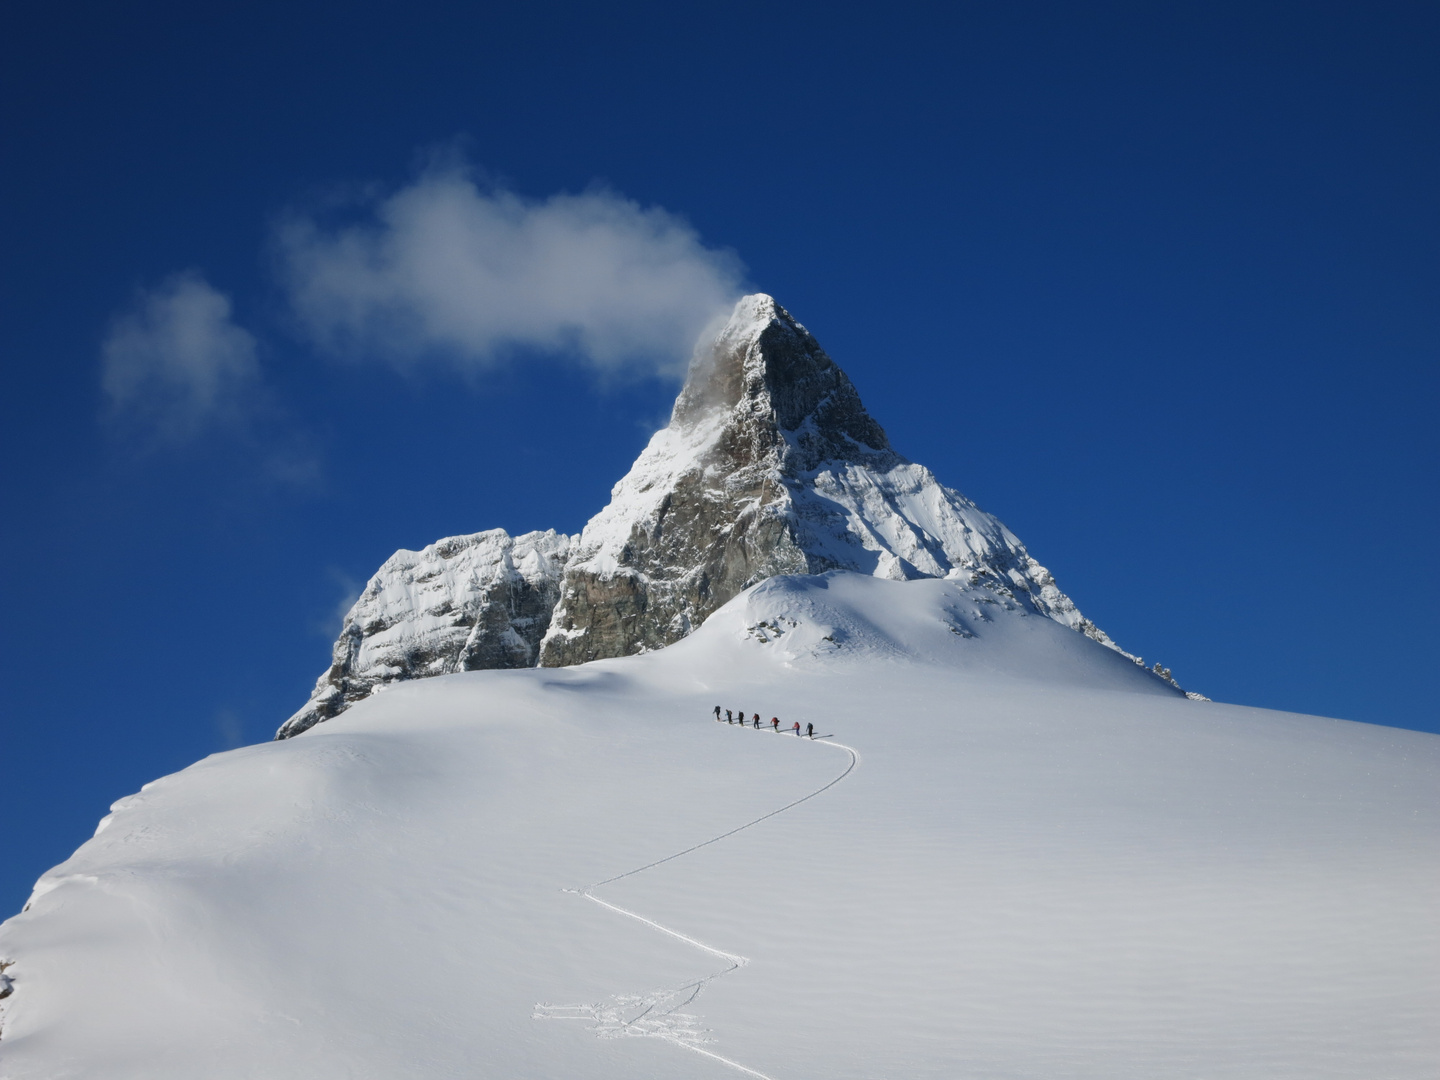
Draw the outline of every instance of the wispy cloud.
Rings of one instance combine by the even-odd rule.
[[[401,365],[438,358],[470,367],[489,367],[525,350],[568,354],[603,372],[682,373],[698,335],[718,316],[726,313],[741,288],[742,268],[733,254],[706,247],[686,221],[660,208],[647,208],[606,190],[531,201],[504,190],[482,188],[463,166],[434,166],[408,186],[367,206],[362,221],[329,226],[309,216],[290,217],[278,230],[282,279],[301,328],[316,343],[330,352],[381,359]]]
[[[213,721],[215,731],[225,749],[233,749],[245,744],[245,736],[244,723],[237,713],[229,709],[222,709],[215,714]]]
[[[169,277],[157,287],[140,292],[130,309],[113,320],[102,347],[102,384],[112,415],[146,425],[165,441],[186,441],[214,422],[238,418],[259,378],[255,337],[233,322],[231,299],[211,286],[197,271],[186,271]]]
[[[453,155],[426,169],[394,193],[353,198],[333,213],[291,214],[277,226],[272,238],[279,283],[293,319],[287,327],[324,352],[407,367],[439,362],[477,373],[528,355],[547,354],[581,364],[599,375],[683,375],[697,340],[728,313],[741,289],[744,270],[734,253],[706,246],[684,218],[602,189],[532,200],[482,182]],[[114,429],[144,448],[186,446],[202,435],[223,431],[235,445],[247,447],[266,478],[285,487],[312,488],[321,482],[320,460],[309,437],[262,372],[257,337],[235,320],[232,300],[196,270],[187,270],[143,290],[112,320],[101,349],[102,387]]]
[[[321,636],[329,640],[334,640],[342,629],[345,617],[361,596],[366,583],[355,579],[336,566],[327,568],[327,575],[335,586],[336,592],[336,599],[333,606],[327,613],[326,617],[315,622],[314,629]]]

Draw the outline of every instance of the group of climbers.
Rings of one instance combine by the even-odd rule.
[[[735,711],[724,709],[724,722],[728,724],[738,724],[743,727],[747,725],[746,714],[744,710]],[[780,728],[780,720],[776,717],[771,717],[770,724],[773,731],[779,734]],[[757,730],[761,728],[761,718],[759,713],[754,713],[752,720],[753,728]],[[813,740],[814,736],[814,723],[806,723],[805,735]],[[801,727],[799,721],[795,721],[790,729],[797,738],[801,735]],[[716,722],[721,722],[722,708],[718,704],[713,711]]]

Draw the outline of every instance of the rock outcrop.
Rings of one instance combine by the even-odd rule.
[[[348,613],[333,649],[331,668],[320,677],[308,703],[281,726],[276,738],[288,738],[332,717],[390,682],[469,670],[532,667],[558,599],[561,576],[571,548],[571,537],[551,530],[511,537],[502,529],[439,540],[419,552],[401,550],[385,562]]]
[[[744,296],[715,340],[698,351],[667,428],[657,433],[613,492],[610,503],[574,538],[550,531],[511,538],[501,530],[442,540],[419,553],[400,551],[381,568],[346,619],[330,670],[320,679],[310,702],[279,730],[285,738],[333,716],[386,682],[481,668],[569,665],[662,648],[686,636],[716,609],[749,586],[776,575],[846,570],[894,579],[929,577],[961,579],[1008,606],[1055,620],[1131,658],[1085,617],[1006,526],[893,449],[883,429],[866,411],[853,385],[807,330],[768,295]],[[1174,682],[1157,664],[1155,676]]]

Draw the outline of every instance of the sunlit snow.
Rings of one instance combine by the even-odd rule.
[[[215,755],[120,802],[93,839],[41,881],[28,909],[0,929],[0,955],[14,991],[0,1003],[0,1071],[8,1080],[389,1077],[1025,1077],[1153,1080],[1158,1077],[1430,1078],[1440,1072],[1440,739],[1415,732],[1189,700],[1110,649],[958,580],[896,581],[839,573],[771,579],[735,598],[689,638],[660,652],[568,668],[468,672],[395,685],[299,737]],[[714,721],[714,706],[762,716],[762,730]],[[770,718],[816,724],[816,740],[773,732]]]

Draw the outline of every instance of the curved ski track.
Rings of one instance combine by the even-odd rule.
[[[533,1019],[572,1019],[592,1022],[598,1038],[649,1037],[661,1039],[710,1058],[759,1080],[774,1078],[702,1047],[699,1043],[710,1041],[707,1032],[698,1026],[699,1017],[680,1011],[697,999],[708,984],[749,964],[748,958],[709,945],[630,910],[611,903],[593,894],[598,888],[644,872],[735,835],[810,800],[846,779],[859,763],[859,752],[838,742],[811,740],[812,744],[825,745],[844,751],[850,759],[845,769],[829,782],[805,795],[733,829],[652,862],[577,889],[565,889],[622,916],[627,917],[723,961],[727,966],[678,987],[633,995],[620,995],[605,1003],[576,1005],[536,1004]]]

